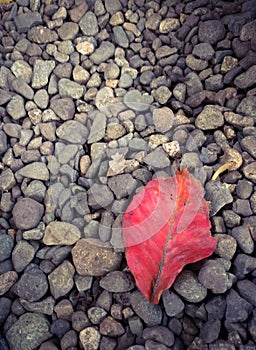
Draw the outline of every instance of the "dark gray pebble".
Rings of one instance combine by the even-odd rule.
[[[237,285],[237,290],[241,297],[242,297],[254,306],[256,306],[256,286],[252,281],[245,279],[244,280],[238,281],[236,287]]]
[[[228,293],[226,298],[227,304],[226,313],[225,315],[227,320],[231,322],[241,322],[246,321],[253,308],[253,306],[244,299],[240,297],[238,293],[235,290],[231,289]]]
[[[151,327],[148,327],[143,330],[142,336],[146,341],[150,339],[156,341],[169,347],[170,346],[172,346],[174,342],[174,336],[170,330],[168,330],[168,328],[161,326],[155,326]]]
[[[145,322],[147,326],[153,326],[160,325],[161,323],[162,317],[162,313],[161,309],[159,305],[155,305],[146,300],[144,296],[138,291],[136,291],[132,293],[130,297],[131,305],[133,309],[140,318]]]
[[[210,319],[212,320],[210,320],[203,324],[202,328],[200,330],[200,336],[205,343],[211,343],[217,339],[218,339],[220,332],[221,328],[221,324],[220,320]]]

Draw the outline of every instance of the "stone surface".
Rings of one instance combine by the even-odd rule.
[[[87,141],[88,135],[89,133],[87,128],[81,123],[75,120],[68,120],[62,124],[57,128],[56,133],[59,138],[63,140],[74,144],[78,143],[79,144],[83,144]]]
[[[76,243],[80,238],[81,236],[81,232],[76,226],[69,223],[54,221],[56,222],[51,222],[46,226],[44,235],[43,239],[43,243],[49,246],[50,245],[72,245]]]
[[[127,292],[134,288],[134,284],[132,276],[128,273],[126,273],[119,271],[112,271],[114,272],[109,272],[106,276],[102,278],[100,282],[100,286],[104,289],[110,291],[108,292],[113,292],[120,293]]]
[[[174,286],[175,291],[180,295],[186,300],[192,303],[196,303],[201,301],[205,298],[207,294],[207,290],[206,289],[199,281],[193,272],[188,270],[183,270],[180,274],[176,279],[173,286]]]
[[[213,260],[210,260],[206,262],[200,270],[198,277],[199,281],[201,282],[203,286],[210,290],[215,294],[220,294],[225,293],[230,286],[229,283],[229,279],[228,275],[225,270],[224,265],[217,261]]]
[[[136,291],[132,293],[130,297],[131,305],[133,309],[140,318],[145,322],[147,326],[153,326],[160,325],[162,318],[162,313],[161,309],[159,305],[155,305],[147,301],[143,295],[138,291]]]
[[[227,204],[231,203],[233,202],[233,198],[228,189],[224,185],[219,182],[218,182],[211,181],[206,184],[206,194],[205,198],[209,201],[211,202],[210,213],[211,216],[213,216],[222,208]]]
[[[36,227],[37,225],[40,221],[43,215],[44,210],[43,205],[34,200],[30,198],[23,198],[19,200],[18,200],[13,209],[13,219],[15,223],[15,226],[20,229],[27,230]]]
[[[80,275],[101,276],[111,271],[118,269],[120,265],[122,257],[120,253],[115,253],[112,248],[108,244],[96,239],[80,239],[72,250],[72,254],[73,260],[76,270]]]
[[[224,120],[223,116],[221,112],[217,107],[207,105],[203,110],[197,117],[195,123],[195,124],[199,129],[206,130],[214,130],[217,128],[222,126],[224,122]]]
[[[20,169],[19,170],[17,173],[17,174],[28,178],[40,180],[45,181],[49,180],[49,171],[45,163],[41,162],[33,162],[33,163],[26,165]]]
[[[42,315],[37,313],[33,313],[27,312],[20,316],[20,318],[11,326],[6,335],[9,344],[13,349],[22,350],[32,349],[33,350],[38,348],[41,344],[43,342],[52,337],[49,327],[49,323],[46,318]]]
[[[75,269],[71,263],[69,261],[65,260],[62,264],[57,267],[49,274],[48,278],[51,292],[55,299],[57,299],[62,296],[66,295],[72,288],[74,284],[73,280],[74,272],[75,274]]]

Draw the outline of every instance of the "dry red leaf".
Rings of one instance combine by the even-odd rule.
[[[192,263],[207,257],[213,253],[216,247],[217,239],[211,237],[208,204],[203,197],[203,189],[199,181],[190,174],[186,168],[170,178],[157,178],[151,181],[141,190],[136,194],[125,212],[122,223],[123,241],[126,248],[126,257],[128,265],[135,279],[137,285],[146,298],[153,303],[157,304],[163,291],[170,288],[178,274],[186,264]]]

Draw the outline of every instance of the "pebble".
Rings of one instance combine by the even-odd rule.
[[[31,349],[35,349],[48,339],[52,337],[49,327],[49,323],[43,315],[36,313],[27,312],[20,316],[18,320],[10,327],[6,334],[7,341],[12,349],[23,350]]]
[[[63,98],[57,98],[51,101],[50,106],[50,107],[59,118],[65,121],[68,120],[72,119],[75,113],[75,106],[73,101],[71,97],[65,97]]]
[[[252,257],[248,255],[242,253],[237,255],[234,261],[234,265],[237,278],[241,279],[244,278],[245,275],[251,273],[256,267],[256,258]]]
[[[205,288],[209,289],[215,294],[220,294],[224,293],[230,288],[228,275],[226,272],[223,264],[216,260],[208,260],[199,271],[198,279],[202,284]]]
[[[65,78],[62,78],[58,83],[58,87],[60,96],[63,97],[70,97],[74,99],[80,99],[82,96],[84,92],[84,90],[83,86],[78,83]]]
[[[239,113],[252,117],[256,117],[256,96],[247,96],[249,97],[244,97],[237,107],[236,110],[237,113]]]
[[[216,44],[219,41],[224,38],[225,34],[225,28],[222,22],[218,20],[206,20],[208,21],[201,22],[199,23],[199,27],[198,36],[200,41],[203,42],[209,43],[212,45]]]
[[[194,46],[192,53],[193,55],[198,57],[203,60],[207,60],[207,61],[213,58],[214,54],[214,50],[212,46],[209,43],[205,42],[206,43],[201,43]]]
[[[0,175],[0,189],[3,191],[7,191],[11,189],[16,183],[16,181],[13,173],[11,169],[7,168],[3,170]]]
[[[85,126],[81,123],[75,120],[70,120],[66,121],[58,127],[56,131],[56,135],[62,140],[75,144],[83,144],[87,141],[89,133],[87,127]]]
[[[16,204],[14,205],[12,215],[13,213],[13,218],[15,225],[18,229],[26,230],[31,229],[36,227],[40,221],[42,217],[44,212],[44,208],[43,205],[34,200],[30,198],[23,198],[18,200]]]
[[[251,281],[247,279],[243,279],[245,280],[238,281],[236,285],[238,293],[239,293],[241,297],[245,299],[247,301],[254,306],[256,305],[256,296],[255,291],[256,287],[254,283]]]
[[[231,289],[228,293],[226,298],[227,306],[225,316],[228,321],[233,322],[242,322],[246,320],[251,312],[253,308],[253,306],[244,299],[241,297],[239,295],[235,290]]]
[[[120,253],[116,253],[110,248],[109,244],[101,242],[100,240],[94,239],[79,239],[76,244],[72,250],[72,254],[73,260],[76,270],[80,275],[99,276],[105,275],[107,273],[118,269],[120,265],[122,257]]]
[[[16,271],[13,271],[9,270],[9,271],[2,273],[1,272],[0,279],[0,296],[1,296],[8,292],[11,288],[16,282],[18,279],[18,275]]]
[[[101,63],[106,61],[113,56],[115,51],[115,47],[113,43],[105,41],[102,41],[102,42],[98,48],[91,54],[90,59],[91,59],[93,63],[98,65]]]
[[[234,81],[235,85],[240,89],[245,89],[249,88],[254,85],[254,81],[253,77],[255,76],[256,72],[256,65],[253,65],[245,72],[237,76]]]
[[[172,110],[167,107],[161,107],[163,108],[155,109],[153,111],[153,120],[156,130],[157,131],[163,133],[167,132],[168,131],[173,127],[174,123],[174,114],[172,111]]]
[[[201,301],[204,300],[207,294],[207,289],[200,283],[195,274],[191,271],[187,270],[183,270],[180,274],[176,279],[173,286],[174,286],[175,291],[186,300],[192,303],[196,303]]]
[[[47,85],[50,75],[55,67],[55,61],[51,60],[45,61],[38,59],[35,62],[33,69],[32,82],[32,88],[39,89]]]
[[[248,254],[252,254],[252,253],[254,250],[254,242],[252,238],[248,227],[244,226],[237,226],[232,229],[231,234],[236,240],[238,244],[238,245],[244,253]]]
[[[14,120],[18,120],[26,116],[26,112],[24,106],[24,99],[20,96],[19,95],[15,95],[10,101],[7,105],[6,109],[8,113]]]
[[[121,324],[111,316],[109,316],[105,318],[104,319],[100,324],[100,328],[99,329],[101,334],[104,335],[112,337],[117,337],[125,333],[125,330]]]
[[[254,125],[254,121],[252,117],[248,116],[244,116],[233,112],[224,112],[224,117],[227,122],[235,127],[240,129],[248,126],[252,126]]]
[[[126,106],[136,111],[141,112],[145,111],[149,109],[150,105],[153,101],[153,98],[149,95],[143,95],[137,90],[129,90],[124,96],[123,102],[124,102]]]
[[[163,148],[158,147],[153,151],[146,155],[143,160],[148,165],[152,167],[161,169],[169,166],[170,165],[170,161],[166,155],[166,153],[161,149]]]
[[[72,288],[74,284],[73,279],[75,271],[75,270],[74,266],[68,261],[66,259],[63,263],[58,266],[50,273],[48,277],[51,293],[55,299],[57,299],[62,296],[66,295]]]
[[[206,200],[210,201],[211,205],[210,206],[210,215],[213,216],[222,208],[226,205],[233,202],[233,198],[230,192],[226,186],[218,181],[211,181],[207,183],[205,188],[206,192],[206,197],[205,195]]]
[[[185,306],[183,302],[179,296],[173,292],[167,290],[163,292],[162,297],[165,310],[166,314],[170,317],[174,317],[180,315],[183,311]]]
[[[99,346],[101,337],[100,333],[96,327],[87,327],[85,328],[79,332],[79,338],[81,343],[84,350],[95,350],[99,349]]]
[[[174,343],[174,336],[172,332],[165,327],[161,326],[154,326],[152,327],[146,327],[143,331],[142,336],[145,341],[149,340],[150,339],[156,341],[169,347],[173,345]]]
[[[250,163],[243,168],[243,171],[244,175],[246,178],[254,183],[256,183],[256,162],[251,162],[253,163]]]
[[[96,95],[95,102],[96,107],[100,110],[104,108],[108,105],[114,101],[114,94],[112,88],[108,87],[103,87],[98,91]]]
[[[26,83],[29,84],[31,81],[33,72],[31,66],[24,60],[18,60],[12,63],[11,69],[12,73],[16,76],[16,78],[20,79]]]
[[[209,320],[203,324],[201,329],[200,330],[200,336],[205,343],[210,344],[208,343],[213,343],[219,336],[221,328],[221,324],[220,320],[216,320],[212,319],[210,320]]]
[[[162,316],[162,311],[159,305],[151,304],[153,303],[148,302],[145,298],[139,291],[136,291],[131,294],[130,299],[131,305],[136,314],[145,322],[147,326],[151,327],[153,326],[157,326],[161,324]]]
[[[17,243],[12,252],[12,262],[15,270],[19,273],[25,269],[33,259],[35,255],[35,250],[33,246],[29,243],[23,240],[22,240]]]
[[[236,252],[237,244],[236,240],[232,236],[225,234],[215,234],[215,236],[218,240],[217,246],[215,252],[217,254],[222,258],[226,259],[227,260],[231,260]]]
[[[9,258],[10,257],[14,246],[14,242],[13,238],[9,235],[5,233],[4,233],[0,235],[0,245],[2,248],[0,251],[0,262],[1,262]]]
[[[45,181],[48,181],[49,179],[49,171],[45,163],[41,162],[34,162],[31,164],[26,165],[20,169],[19,170],[17,173],[19,176],[27,177],[33,179]]]
[[[224,124],[224,118],[221,112],[218,107],[209,105],[205,107],[204,107],[203,111],[198,115],[195,121],[195,126],[202,130],[214,130],[220,127]]]
[[[134,288],[134,284],[132,276],[130,274],[119,271],[112,271],[114,272],[109,272],[106,276],[102,278],[100,282],[100,286],[104,289],[110,292],[114,292],[119,293],[127,292],[133,289]]]
[[[72,245],[76,243],[80,238],[81,234],[79,230],[76,226],[69,223],[56,221],[52,221],[54,222],[51,222],[46,226],[44,235],[43,239],[43,243],[48,246],[53,245]]]
[[[20,299],[20,302],[23,307],[28,311],[33,312],[40,313],[48,315],[52,315],[54,311],[55,299],[51,296],[46,298],[41,301],[35,302],[29,302],[24,299]]]
[[[40,300],[47,293],[48,287],[48,283],[47,278],[43,271],[35,265],[30,264],[25,270],[19,279],[15,284],[13,288],[14,293],[18,295],[19,297],[28,301],[28,302],[32,302]]]

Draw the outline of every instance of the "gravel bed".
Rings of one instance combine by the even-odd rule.
[[[186,350],[256,350],[256,258],[255,254],[256,224],[256,7],[256,0],[218,1],[200,0],[191,1],[105,0],[18,0],[0,5],[0,350],[7,350],[125,350]],[[150,304],[138,290],[126,264],[121,235],[122,216],[136,191],[153,178],[159,176],[170,176],[185,166],[205,187],[205,196],[211,206],[212,235],[219,239],[216,250],[212,257],[186,267],[177,278],[172,288],[164,292],[159,305]],[[226,170],[213,182],[211,177],[224,161],[225,151],[235,149],[244,162],[237,170]]]

